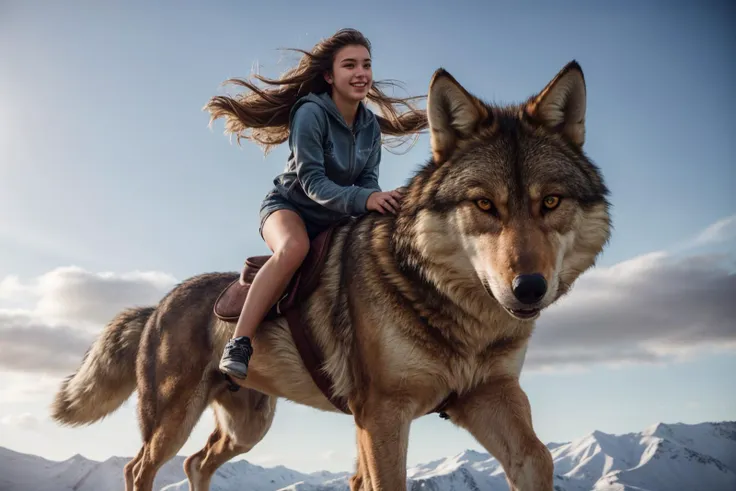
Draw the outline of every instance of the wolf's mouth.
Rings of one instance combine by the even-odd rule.
[[[513,309],[505,307],[501,303],[501,305],[511,316],[521,320],[532,320],[536,318],[539,314],[541,310],[540,308],[528,309]],[[491,298],[496,299],[493,293],[491,288],[486,279],[483,279],[481,282],[484,288],[487,293]]]
[[[540,313],[540,309],[515,309],[505,308],[512,316],[518,319],[523,320],[532,320],[536,318]]]
[[[486,292],[490,297],[490,298],[495,299],[495,297],[490,286],[487,282],[487,280],[483,279],[481,282]]]

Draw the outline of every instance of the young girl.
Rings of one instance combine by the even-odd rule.
[[[235,98],[216,96],[206,106],[214,119],[226,117],[226,131],[258,142],[267,149],[288,139],[290,153],[285,171],[274,179],[274,187],[263,200],[260,212],[260,233],[273,254],[255,276],[232,337],[226,345],[219,368],[225,373],[240,379],[245,378],[252,353],[251,339],[268,311],[283,293],[309,251],[310,240],[333,223],[347,216],[357,216],[369,212],[396,213],[401,196],[397,190],[383,192],[378,185],[379,165],[381,157],[382,133],[398,136],[419,132],[427,127],[426,113],[413,107],[409,102],[413,98],[399,99],[386,96],[372,79],[371,44],[359,31],[344,28],[315,46],[311,52],[296,50],[304,55],[297,66],[276,81],[256,75],[259,80],[278,88],[263,90],[246,81],[236,79],[228,81],[250,88],[253,93]],[[367,97],[382,109],[382,116],[375,115],[363,103]],[[393,106],[399,102],[410,109],[401,115]],[[251,136],[243,135],[250,128]]]

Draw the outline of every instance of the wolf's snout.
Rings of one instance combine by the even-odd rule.
[[[512,289],[515,297],[522,303],[528,305],[534,304],[540,301],[546,293],[547,289],[547,283],[544,277],[538,273],[532,274],[524,274],[515,277],[512,283]]]

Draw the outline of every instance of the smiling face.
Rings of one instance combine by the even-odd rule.
[[[331,73],[325,74],[325,78],[332,86],[333,96],[349,103],[356,103],[362,101],[367,95],[373,82],[372,63],[368,49],[361,45],[348,45],[337,51],[334,58]]]
[[[582,74],[577,64],[570,64],[536,97],[524,104],[505,108],[489,106],[469,94],[448,74],[441,72],[433,79],[428,104],[434,165],[428,169],[423,191],[414,193],[417,243],[426,245],[424,252],[429,257],[449,256],[457,270],[471,271],[494,299],[513,317],[530,321],[566,292],[581,273],[593,265],[610,235],[610,219],[606,197],[608,192],[597,169],[583,154],[585,90]]]

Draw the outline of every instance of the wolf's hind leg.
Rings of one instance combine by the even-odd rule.
[[[125,491],[134,491],[134,477],[144,452],[144,446],[142,446],[137,455],[127,463],[124,467]]]
[[[211,478],[219,467],[237,455],[248,452],[263,439],[270,428],[275,414],[276,399],[251,389],[241,389],[237,392],[223,391],[215,396],[213,407],[215,412],[216,426],[204,448],[187,458],[184,464],[184,470],[189,480],[191,491],[209,491]]]

